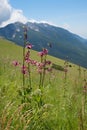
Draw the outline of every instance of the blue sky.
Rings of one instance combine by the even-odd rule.
[[[47,22],[57,26],[62,27],[66,29],[83,37],[87,38],[87,6],[87,0],[8,0],[0,0],[1,1],[7,1],[11,8],[12,8],[16,11],[15,15],[18,11],[28,20],[34,21],[32,20],[41,21],[47,21]]]

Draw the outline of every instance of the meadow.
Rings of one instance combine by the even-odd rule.
[[[43,53],[39,53],[31,49],[29,54],[31,58],[34,63],[30,63],[28,60],[28,74],[26,73],[25,75],[25,68],[22,67],[22,73],[21,71],[21,67],[23,60],[23,48],[19,46],[18,46],[11,42],[4,39],[0,38],[0,130],[87,130],[87,69],[60,59],[53,57],[48,55],[49,51],[45,58],[44,57],[45,62],[47,61],[51,61],[51,63],[47,62],[47,66],[43,67],[38,70],[36,65],[34,65],[35,61],[38,63],[42,63],[41,58],[41,54]],[[62,71],[60,68],[61,65],[64,69]],[[57,65],[53,67],[52,68],[52,64]],[[43,76],[42,73],[42,68],[43,70]]]

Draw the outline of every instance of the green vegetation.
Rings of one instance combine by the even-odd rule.
[[[53,68],[57,70],[64,71],[64,67],[61,66],[53,63],[52,65],[52,69]]]
[[[28,79],[26,74],[25,77],[25,81],[26,85],[24,86],[23,87],[22,79],[21,66],[23,57],[22,54],[23,50],[22,47],[17,46],[13,43],[10,43],[10,42],[3,39],[0,39],[0,130],[87,130],[87,70],[84,68],[75,65],[70,63],[70,64],[62,60],[49,56],[45,57],[49,60],[55,65],[59,67],[58,69],[52,69],[52,72],[48,73],[49,72],[46,73],[43,86],[39,87],[39,83],[40,75],[37,71],[37,68],[34,66],[30,66],[31,68],[31,82],[32,90],[28,89],[29,80]],[[31,58],[35,60],[39,61],[41,60],[36,51],[31,50]],[[14,60],[18,61],[21,65],[16,67],[12,64]],[[64,71],[60,71],[61,65],[64,69]]]

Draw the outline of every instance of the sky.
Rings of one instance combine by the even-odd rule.
[[[71,32],[76,34],[82,37],[87,39],[87,0],[0,0],[0,27],[2,27],[10,23],[12,23],[18,21],[25,23],[28,21],[35,22],[44,22],[60,27],[64,28],[70,31]]]

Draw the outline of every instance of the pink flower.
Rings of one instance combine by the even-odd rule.
[[[32,48],[32,44],[27,44],[26,47],[27,49],[31,49]]]
[[[28,51],[25,56],[25,60],[28,60],[30,55],[30,51]]]
[[[37,62],[36,65],[38,67],[40,63],[41,62]]]
[[[51,61],[46,61],[46,63],[45,61],[46,65],[50,65],[51,63]]]
[[[39,57],[40,55],[42,58],[44,54],[43,51],[42,52],[38,52]]]
[[[15,66],[18,66],[19,64],[19,62],[18,61],[14,61],[11,63]]]
[[[48,53],[48,51],[45,47],[43,50],[44,55],[47,55]]]
[[[31,64],[34,65],[38,64],[37,63],[37,61],[33,60],[31,60]]]
[[[24,75],[25,74],[27,73],[27,67],[26,66],[22,66],[21,71]]]
[[[43,51],[42,51],[38,53],[39,55],[39,56],[43,57],[43,56],[48,54],[48,50],[44,48]]]
[[[26,59],[26,63],[29,63],[27,64],[31,63],[31,59],[27,58],[29,59]]]
[[[36,65],[38,68],[43,69],[44,65],[43,63],[37,62]]]

